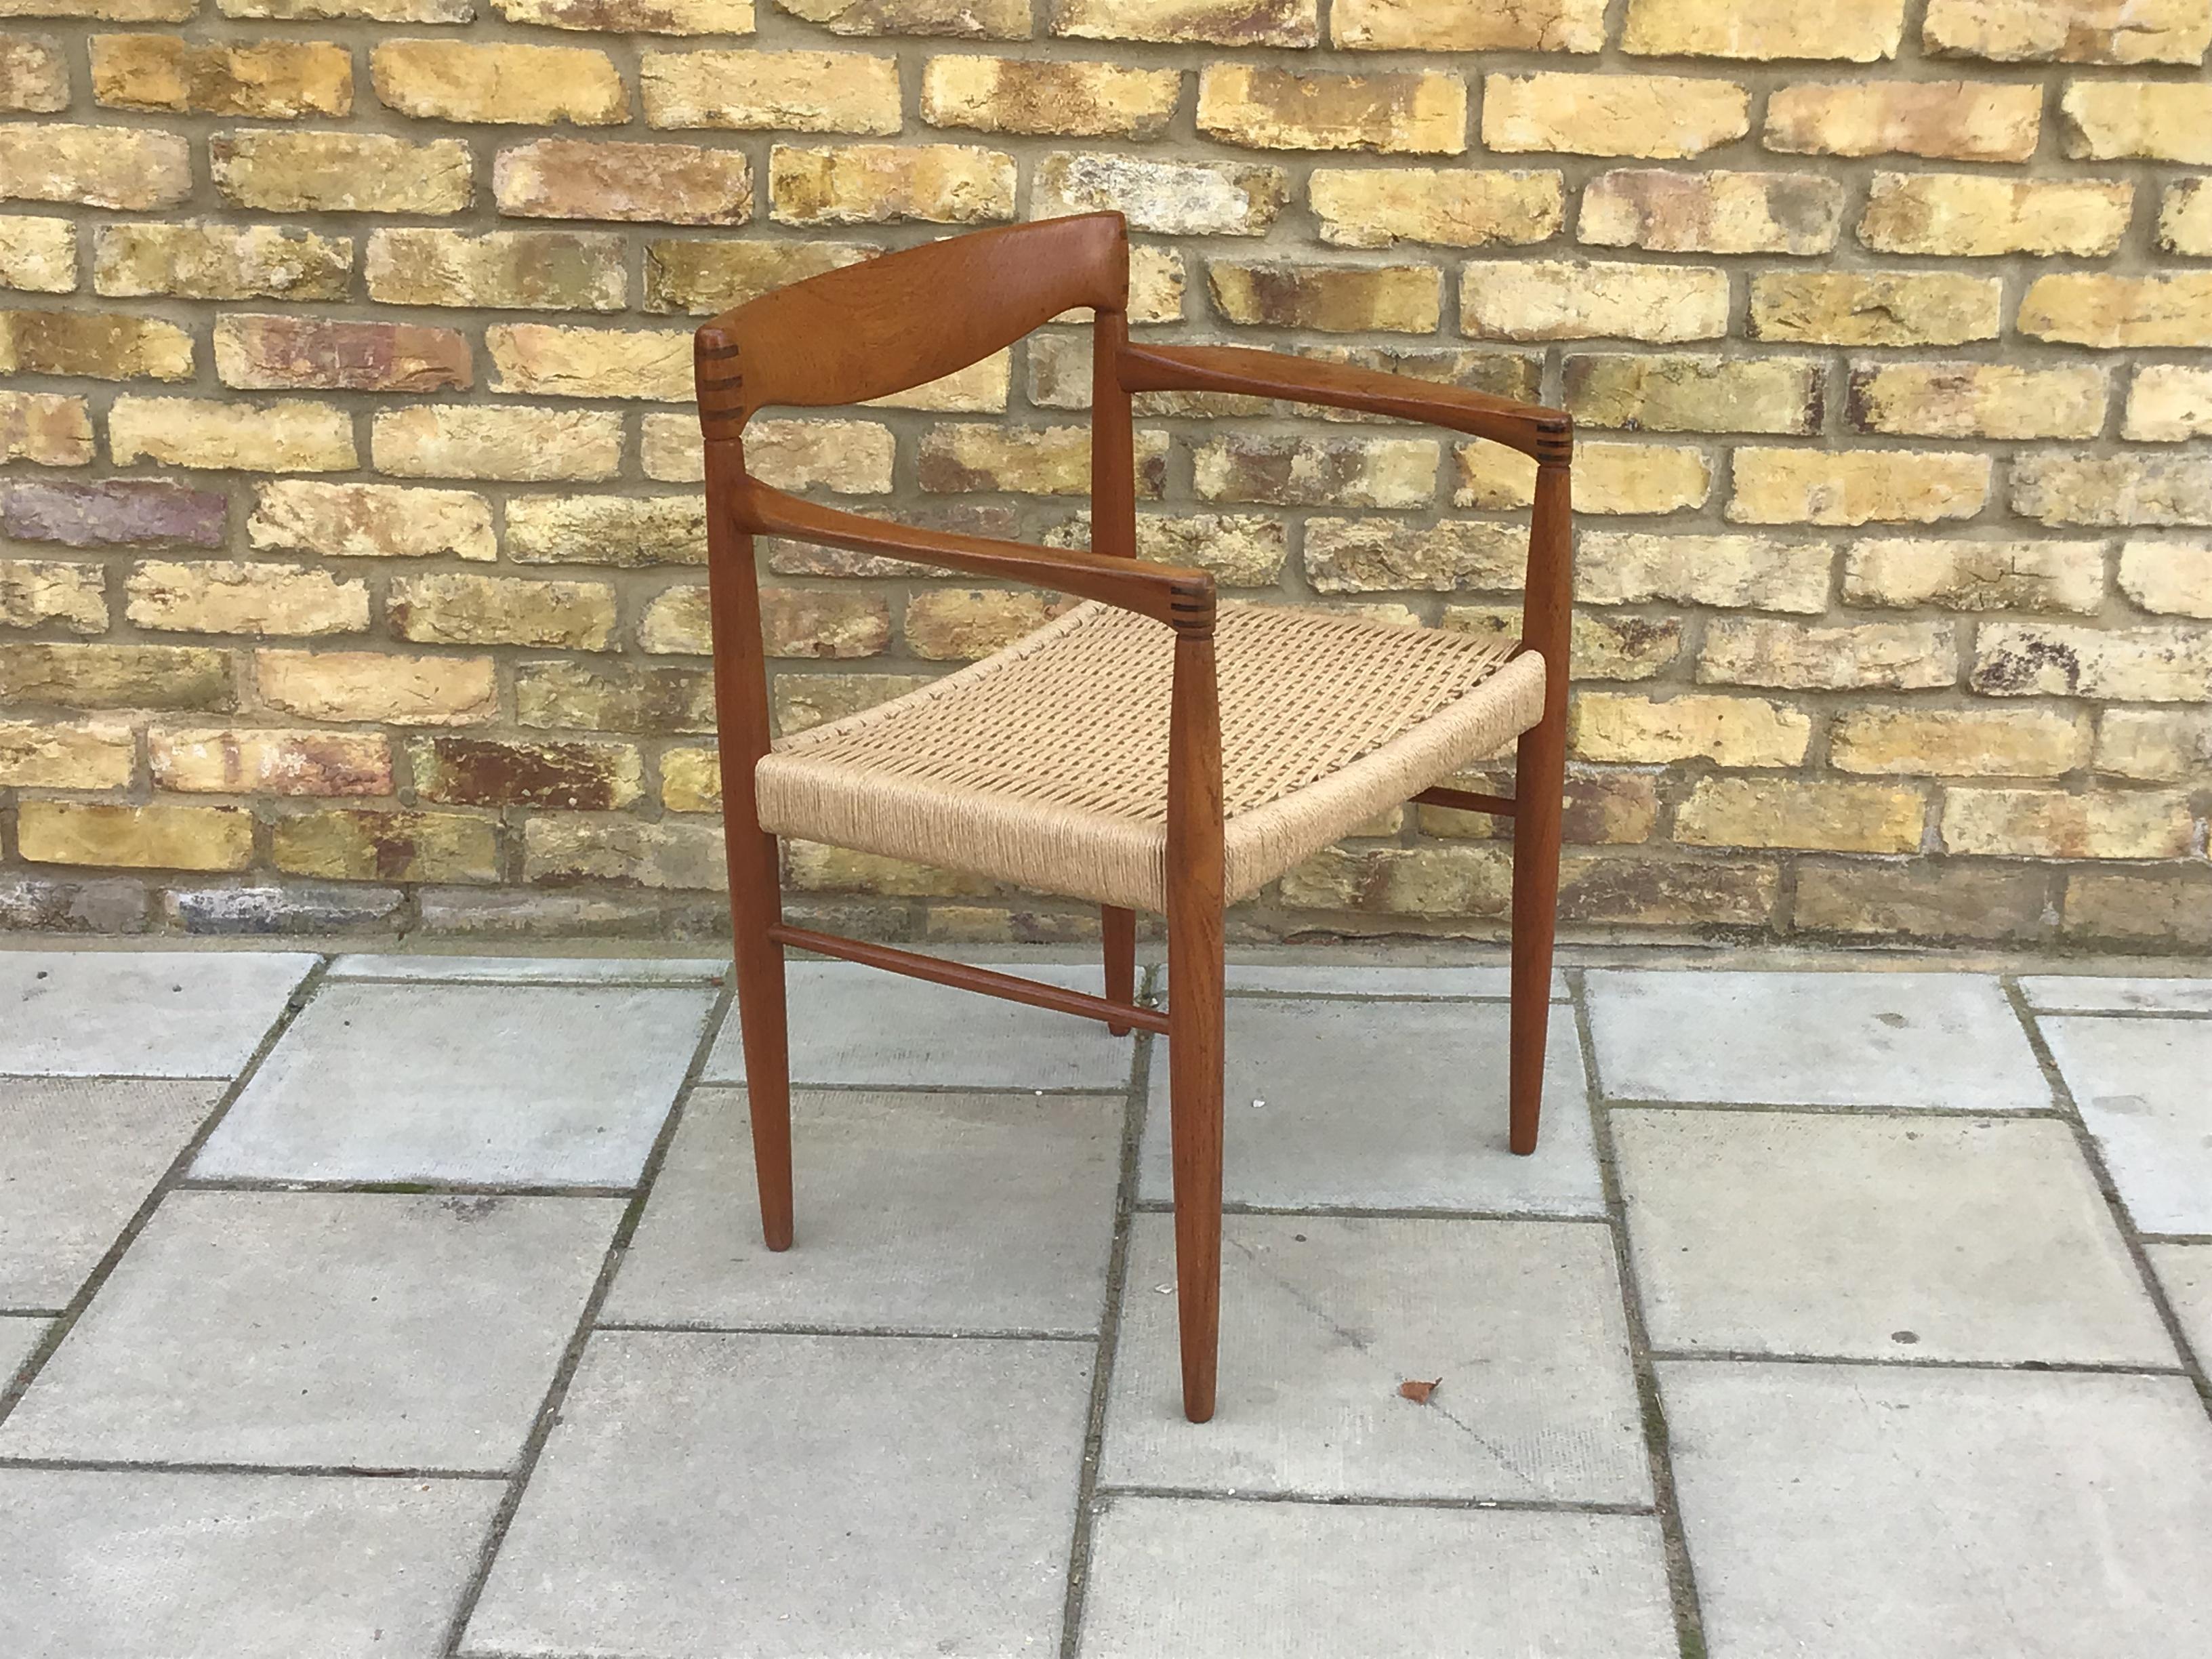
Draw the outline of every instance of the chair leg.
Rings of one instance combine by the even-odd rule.
[[[784,949],[769,937],[768,928],[781,917],[776,839],[768,834],[741,836],[732,829],[729,857],[737,998],[745,1065],[748,1103],[763,1237],[769,1250],[785,1251],[793,1242],[793,1210]]]
[[[1168,921],[1170,1068],[1177,1292],[1184,1408],[1190,1422],[1206,1422],[1214,1413],[1218,1364],[1223,1160],[1224,1024],[1224,948],[1221,910],[1192,906],[1194,915],[1171,908]]]
[[[1103,905],[1101,914],[1104,963],[1104,995],[1109,1001],[1133,1006],[1135,999],[1135,915],[1131,909]],[[1109,1034],[1117,1036],[1128,1035],[1132,1026],[1109,1024]]]
[[[1510,1146],[1514,1154],[1528,1155],[1536,1151],[1546,1059],[1558,888],[1565,752],[1563,722],[1548,718],[1519,739],[1515,780],[1509,1065]]]

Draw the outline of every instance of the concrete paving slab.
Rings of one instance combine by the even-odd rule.
[[[1507,1008],[1497,1003],[1376,1003],[1232,999],[1226,1017],[1224,1191],[1230,1200],[1272,1206],[1419,1207],[1559,1215],[1601,1215],[1602,1193],[1573,1018],[1556,1009],[1550,1022],[1543,1129],[1537,1153],[1519,1158],[1507,1150]],[[1168,1044],[1154,1045],[1140,1171],[1140,1196],[1152,1201],[1171,1197]]]
[[[2068,1125],[2052,1119],[1938,1119],[1637,1109],[1611,1113],[1618,1167],[1650,1339],[1656,1348],[1902,1359],[2174,1364],[2176,1352]]]
[[[464,1652],[617,1653],[628,1659],[822,1659],[822,1656],[1003,1656],[1056,1650],[1094,1353],[1086,1343],[607,1331],[593,1337],[469,1626]]]
[[[67,1304],[217,1103],[226,1085],[217,1080],[0,1079],[0,1309],[57,1310]]]
[[[895,1088],[940,1086],[981,1089],[1120,1090],[1128,1086],[1134,1039],[1112,1037],[1102,1024],[848,963],[793,962],[787,969],[791,1075],[795,1083]],[[1103,995],[1103,968],[1023,963],[995,964],[1000,971]],[[714,1044],[703,1076],[715,1082],[743,1082],[744,1061],[738,1012],[733,1006]]]
[[[3,1390],[12,1382],[44,1336],[51,1322],[47,1319],[22,1316],[0,1316],[0,1390]]]
[[[2030,975],[2018,981],[2032,1008],[2049,1012],[2160,1012],[2212,1013],[2212,979],[2081,976],[2077,975]]]
[[[1592,970],[1585,982],[1602,1089],[1612,1098],[1848,1106],[1887,1106],[1984,1112],[2049,1108],[2051,1095],[2000,984],[1990,976],[1933,973],[1779,973]]]
[[[444,1635],[503,1492],[494,1482],[11,1468],[0,1470],[0,1548],[11,1592],[0,1597],[0,1651],[25,1659],[163,1659],[219,1655],[225,1659],[428,1659],[443,1653]]]
[[[1672,1659],[1677,1650],[1658,1522],[1647,1516],[1239,1502],[1122,1496],[1114,1498],[1095,1524],[1080,1659],[1230,1659],[1263,1653],[1273,1659]]]
[[[2045,1018],[2039,1022],[2085,1122],[2098,1143],[2121,1199],[2138,1229],[2153,1233],[2212,1234],[2212,1021],[2123,1019],[2080,1016]]]
[[[228,1078],[243,1067],[283,1010],[288,996],[319,960],[314,955],[295,952],[160,951],[156,952],[0,951],[0,1074]]]
[[[1226,966],[1225,986],[1230,992],[1322,996],[1504,999],[1510,994],[1510,971],[1504,964],[1447,966],[1368,964],[1304,964],[1268,962],[1231,963]],[[1553,974],[1552,996],[1559,1000],[1568,994],[1563,975]],[[1164,988],[1168,976],[1163,965],[1158,981]]]
[[[1090,1334],[1099,1329],[1110,1254],[1125,1104],[1121,1097],[1024,1093],[799,1091],[793,1103],[797,1243],[775,1254],[762,1245],[744,1091],[717,1086],[693,1094],[602,1316],[611,1322],[722,1328],[757,1325]]]
[[[1202,1428],[1187,1424],[1181,1411],[1176,1310],[1171,1219],[1146,1213],[1136,1217],[1106,1423],[1102,1479],[1111,1485],[1298,1495],[1645,1503],[1651,1492],[1610,1231],[1593,1224],[1233,1215],[1225,1220],[1218,1415]],[[1401,1397],[1401,1382],[1443,1378],[1425,1406]]]
[[[2204,1571],[2205,1540],[2212,1535],[2212,1425],[2186,1378],[1986,1370],[1680,1362],[1659,1367],[1678,1491],[1711,1659],[1769,1659],[1778,1654],[1819,1654],[1822,1659],[2165,1659],[2212,1650],[2212,1575]]]
[[[332,980],[413,982],[514,982],[562,984],[630,982],[657,984],[719,984],[731,969],[728,958],[612,957],[453,956],[374,952],[347,954],[335,958],[325,977]]]
[[[296,1018],[195,1160],[194,1176],[307,1181],[437,1181],[466,1183],[631,1185],[677,1096],[714,1002],[708,989],[348,983],[331,987]]]
[[[0,1454],[15,1457],[386,1469],[501,1470],[515,1460],[599,1272],[623,1205],[616,1199],[182,1192],[168,1196],[0,1430]]]
[[[2154,1271],[2200,1365],[2212,1367],[2212,1244],[2153,1244],[2147,1247]]]

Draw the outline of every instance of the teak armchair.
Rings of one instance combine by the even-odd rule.
[[[1168,1036],[1182,1388],[1186,1416],[1204,1422],[1214,1411],[1222,1190],[1224,908],[1375,814],[1410,799],[1511,817],[1514,830],[1509,1091],[1511,1150],[1533,1152],[1538,1135],[1561,821],[1571,591],[1570,420],[1561,412],[1419,380],[1253,349],[1132,344],[1127,329],[1128,244],[1121,216],[1109,212],[958,236],[812,277],[716,316],[696,332],[696,390],[705,444],[712,619],[736,977],[763,1232],[772,1250],[792,1244],[793,1211],[783,950],[793,947]],[[1521,640],[1499,642],[1303,610],[1218,602],[1210,574],[1137,560],[1131,394],[1166,389],[1233,392],[1419,420],[1509,446],[1538,462]],[[927,383],[989,356],[1066,310],[1094,312],[1091,550],[1068,550],[909,527],[826,508],[763,485],[745,471],[742,432],[763,406],[854,404]],[[863,714],[772,743],[753,537],[775,535],[1052,589],[1089,601],[988,659]],[[781,914],[780,834],[957,868],[1102,904],[1104,998],[787,925]],[[1164,913],[1170,975],[1165,1012],[1135,1004],[1134,910]],[[1514,798],[1437,787],[1439,780],[1518,738]]]

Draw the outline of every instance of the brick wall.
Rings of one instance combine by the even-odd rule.
[[[1577,690],[1565,911],[1581,927],[2212,945],[2212,0],[0,0],[0,921],[15,927],[690,932],[715,926],[720,869],[687,331],[696,319],[777,283],[957,228],[1111,205],[1139,234],[1134,319],[1145,333],[1297,348],[1568,405],[1580,422]],[[1462,629],[1508,625],[1517,574],[1497,548],[1530,489],[1518,459],[1406,428],[1182,396],[1140,405],[1146,550],[1210,565],[1231,588]],[[750,447],[763,474],[859,509],[1070,544],[1084,538],[1085,337],[1066,327],[887,406],[759,423]],[[787,545],[766,550],[766,619],[787,730],[900,691],[1038,623],[1056,602]],[[1316,858],[1249,911],[1248,933],[1487,930],[1506,890],[1487,825],[1423,808]],[[800,845],[789,853],[798,907],[844,926],[954,940],[1080,934],[1084,913],[960,878]]]

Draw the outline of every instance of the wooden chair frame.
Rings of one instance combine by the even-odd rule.
[[[1224,835],[1221,744],[1214,660],[1215,581],[1207,572],[1137,561],[1132,393],[1174,390],[1237,393],[1418,420],[1509,446],[1538,462],[1520,647],[1545,659],[1543,717],[1519,738],[1514,798],[1432,787],[1413,799],[1514,820],[1509,1068],[1510,1144],[1516,1154],[1535,1150],[1546,1046],[1562,808],[1571,608],[1570,421],[1564,412],[1425,381],[1256,349],[1133,344],[1127,331],[1127,240],[1122,216],[1108,212],[958,236],[813,277],[718,315],[696,331],[696,386],[703,434],[716,699],[738,998],[763,1232],[771,1250],[789,1248],[793,1229],[784,950],[800,949],[1169,1037],[1176,1239],[1184,1409],[1194,1423],[1213,1412],[1218,1325],[1224,1082]],[[759,829],[754,770],[772,741],[753,538],[781,536],[1075,594],[1152,617],[1175,631],[1167,809],[1169,1008],[1164,1012],[1135,1004],[1134,913],[1103,907],[1104,997],[787,925],[782,916],[777,836]],[[759,483],[744,469],[742,428],[762,406],[855,404],[929,382],[988,356],[1065,312],[1085,307],[1094,312],[1091,550],[1066,550],[881,522],[814,504]]]

